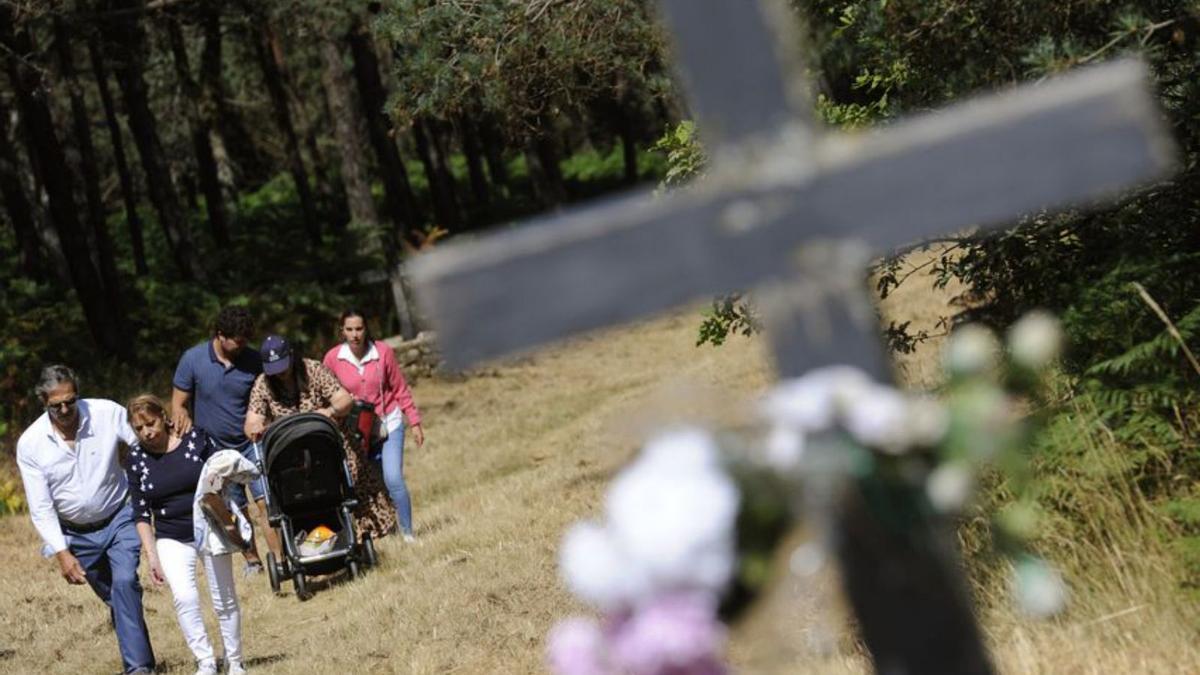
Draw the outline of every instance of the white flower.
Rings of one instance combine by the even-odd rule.
[[[900,454],[911,447],[911,436],[908,401],[902,393],[890,387],[876,385],[862,390],[856,400],[847,403],[843,409],[843,423],[852,436],[862,445],[892,454]]]
[[[735,484],[718,467],[700,463],[674,466],[664,461],[662,454],[651,454],[630,466],[613,483],[607,496],[608,528],[617,546],[637,568],[645,572],[655,589],[698,588],[717,590],[725,584],[733,570],[735,554],[734,528],[738,509],[739,497]]]
[[[654,465],[670,471],[685,471],[695,469],[714,469],[719,467],[720,461],[719,450],[711,435],[702,429],[686,427],[659,434],[647,443],[636,461],[637,465]]]
[[[771,430],[765,440],[765,461],[774,470],[786,472],[795,470],[804,454],[805,442],[804,435],[799,431],[785,426],[775,425]]]
[[[599,524],[592,522],[581,522],[572,527],[564,538],[560,551],[560,568],[566,584],[577,596],[599,608],[607,610],[631,604],[645,589],[644,579],[617,546],[607,531]]]
[[[1023,366],[1033,369],[1044,367],[1059,356],[1062,345],[1062,333],[1059,321],[1050,313],[1043,311],[1034,311],[1025,315],[1010,328],[1008,335],[1009,347],[1014,361]]]
[[[834,424],[837,402],[843,398],[852,398],[858,390],[870,386],[871,382],[868,376],[860,370],[849,366],[832,366],[812,371],[801,377],[780,383],[768,395],[763,403],[764,414],[773,422],[803,431],[821,431],[829,429]]]
[[[985,327],[972,324],[958,329],[951,335],[945,354],[945,365],[948,372],[954,375],[975,375],[986,371],[994,365],[998,349],[998,343],[993,333]]]
[[[1034,557],[1025,557],[1018,561],[1014,567],[1013,586],[1017,602],[1022,611],[1036,618],[1044,618],[1056,615],[1065,609],[1067,598],[1067,591],[1060,574],[1045,561]]]
[[[930,475],[926,482],[926,492],[931,503],[937,510],[946,513],[955,513],[960,511],[970,498],[974,487],[974,479],[972,470],[966,462],[950,462],[937,467]]]

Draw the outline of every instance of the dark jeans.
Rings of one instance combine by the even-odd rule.
[[[125,504],[107,526],[93,532],[75,534],[68,526],[64,528],[69,550],[79,561],[86,573],[88,582],[95,593],[109,606],[125,673],[140,669],[154,670],[155,660],[143,614],[142,591],[138,576],[141,545],[131,513],[131,505]]]

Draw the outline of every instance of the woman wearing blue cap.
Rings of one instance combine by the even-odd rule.
[[[245,427],[246,437],[259,442],[270,423],[288,415],[315,411],[337,421],[348,414],[354,399],[340,384],[332,372],[318,361],[305,358],[293,358],[293,351],[287,340],[277,335],[269,335],[262,344],[263,373],[256,379],[251,391]],[[397,528],[396,512],[387,492],[383,479],[375,465],[353,451],[349,442],[343,439],[346,458],[354,481],[358,504],[354,514],[356,530],[360,537],[366,532],[377,539],[392,532]],[[282,556],[277,543],[269,540],[276,557]]]

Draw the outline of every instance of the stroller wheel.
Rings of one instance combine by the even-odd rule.
[[[358,563],[356,561],[350,560],[347,567],[350,579],[355,579],[359,577],[361,573]]]
[[[302,602],[310,599],[312,595],[307,586],[306,578],[303,572],[296,571],[293,577],[294,586],[297,599]]]
[[[275,558],[273,552],[267,552],[266,565],[269,580],[272,591],[277,594],[280,593],[280,581],[281,571]]]
[[[364,565],[369,568],[377,567],[378,563],[377,553],[372,538],[370,534],[364,534],[361,546]]]

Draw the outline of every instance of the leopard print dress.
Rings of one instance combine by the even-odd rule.
[[[377,539],[395,531],[397,527],[396,511],[387,491],[379,467],[354,450],[343,433],[343,444],[358,501],[354,514],[356,531],[359,538],[367,532]],[[292,414],[316,411],[329,405],[334,394],[342,388],[335,375],[317,360],[301,359],[308,379],[307,388],[300,392],[299,400],[284,401],[274,396],[264,374],[257,377],[252,388],[248,405],[249,411],[263,415],[268,423]]]

